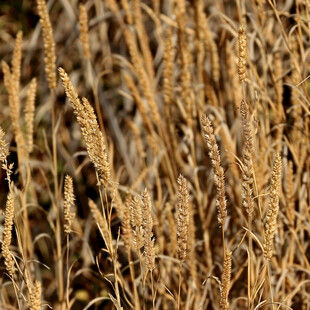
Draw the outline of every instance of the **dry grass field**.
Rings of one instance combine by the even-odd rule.
[[[78,309],[157,310],[183,309],[310,310],[310,131],[310,0],[82,0],[14,0],[0,2],[0,246],[0,309],[54,309],[59,310]]]

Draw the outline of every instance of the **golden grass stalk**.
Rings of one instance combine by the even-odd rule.
[[[151,83],[154,79],[153,59],[149,44],[149,38],[144,26],[141,11],[140,4],[140,0],[132,0],[132,4],[134,15],[134,22],[136,26],[137,33],[139,40],[140,44],[144,62],[146,71],[148,76],[148,80],[149,79]]]
[[[0,162],[3,163],[5,162],[7,157],[9,154],[9,150],[7,142],[5,140],[5,134],[2,128],[0,126]]]
[[[226,49],[226,57],[227,73],[227,77],[231,84],[230,84],[233,90],[234,89],[232,93],[233,99],[234,97],[234,102],[235,108],[239,107],[240,103],[242,99],[242,93],[239,86],[238,69],[236,59],[237,61],[232,44],[228,43],[227,42]]]
[[[40,310],[41,308],[41,284],[39,281],[35,281],[35,282],[34,286],[30,295],[30,300],[31,304],[30,306],[30,310]]]
[[[79,7],[79,16],[80,36],[80,40],[82,44],[83,54],[83,56],[85,59],[89,59],[90,57],[89,37],[88,32],[88,21],[87,12],[85,6],[82,4],[80,4]]]
[[[126,22],[130,25],[134,24],[133,23],[133,16],[131,10],[130,4],[129,4],[128,0],[121,0],[121,3],[125,13],[126,18]]]
[[[75,198],[72,178],[68,175],[65,176],[64,189],[64,230],[66,234],[70,234],[71,232],[72,221],[75,217],[75,213],[71,212],[71,209],[74,205]]]
[[[142,224],[143,230],[144,248],[144,252],[143,252],[145,260],[146,267],[149,271],[153,271],[155,268],[155,244],[154,246],[155,241],[152,230],[153,228],[152,209],[152,205],[151,198],[146,188],[143,194],[142,193],[143,207],[143,220]]]
[[[143,143],[141,130],[140,129],[138,125],[135,122],[128,120],[127,123],[130,130],[134,138],[135,143],[137,150],[139,154],[139,158],[141,159],[145,158],[146,154]]]
[[[13,53],[12,61],[11,66],[12,64],[12,80],[15,86],[17,94],[19,94],[20,85],[21,67],[22,48],[22,44],[23,34],[20,30],[17,34],[16,38],[15,45]]]
[[[180,32],[178,40],[179,42],[179,46],[181,53],[180,52],[181,72],[181,95],[184,101],[185,105],[186,115],[186,119],[187,123],[190,128],[192,127],[193,105],[192,89],[191,84],[191,62],[192,58],[188,40],[186,33]]]
[[[160,120],[160,116],[158,110],[157,104],[156,104],[154,92],[147,74],[144,68],[141,56],[138,50],[137,44],[135,38],[131,32],[128,28],[124,28],[124,36],[127,44],[131,59],[135,69],[135,71],[139,79],[139,82],[144,95],[147,100],[149,106],[152,119],[155,124],[159,124]]]
[[[230,250],[226,250],[225,253],[223,267],[223,271],[221,280],[220,293],[220,309],[223,310],[227,310],[229,309],[229,305],[228,298],[230,288],[231,272],[231,263],[232,265],[231,258],[232,253]]]
[[[124,72],[123,76],[136,104],[140,112],[143,121],[148,132],[153,133],[154,129],[151,121],[144,103],[139,93],[139,91],[137,87],[131,77],[131,76]]]
[[[60,76],[67,96],[72,106],[83,135],[86,144],[87,150],[90,160],[93,164],[98,172],[99,180],[102,185],[107,186],[110,178],[110,166],[107,153],[106,146],[102,132],[100,131],[96,116],[94,110],[86,98],[83,98],[81,102],[74,88],[71,83],[69,78],[66,72],[61,68],[59,68]]]
[[[274,237],[277,227],[277,219],[279,208],[279,199],[281,180],[281,174],[282,162],[280,154],[277,154],[275,160],[272,173],[270,191],[270,199],[266,218],[265,227],[263,247],[264,247],[264,257],[268,260],[272,259],[273,251],[273,241]]]
[[[181,174],[178,178],[178,183],[177,206],[177,225],[178,247],[178,253],[180,261],[184,261],[186,258],[188,246],[188,239],[189,217],[189,195],[187,181]]]
[[[37,84],[36,78],[33,78],[30,84],[27,95],[27,99],[25,107],[25,120],[27,136],[27,144],[28,152],[31,153],[33,149],[33,125],[35,106],[35,99]]]
[[[210,119],[204,115],[202,115],[201,120],[201,124],[203,131],[204,136],[208,149],[211,162],[214,172],[214,181],[216,186],[217,192],[216,204],[218,211],[218,220],[221,225],[224,226],[225,221],[227,214],[226,205],[225,188],[224,175],[224,171],[222,167],[221,168],[221,163],[219,151],[213,131]]]
[[[195,244],[196,240],[195,237],[196,233],[196,229],[194,215],[194,211],[191,204],[189,211],[189,217],[188,238],[188,260],[191,262],[190,267],[190,272],[193,279],[193,283],[196,291],[200,299],[201,296],[200,285],[197,272],[196,257],[196,251]]]
[[[166,206],[166,218],[169,231],[169,235],[170,239],[168,250],[171,257],[175,257],[175,255],[177,252],[177,243],[178,245],[177,238],[177,229],[175,221],[174,216],[171,209],[172,209],[170,203],[167,203]]]
[[[25,175],[26,177],[24,162],[26,162],[28,157],[27,147],[25,141],[23,133],[21,131],[21,127],[19,123],[20,115],[20,109],[19,94],[17,91],[17,85],[20,83],[13,79],[13,75],[7,63],[2,60],[2,68],[4,76],[4,84],[7,89],[9,98],[10,115],[12,122],[13,131],[15,136],[15,140],[17,145],[18,163],[20,168],[21,182],[25,183]],[[17,66],[17,60],[14,66]],[[17,72],[19,70],[13,69]]]
[[[88,203],[94,219],[99,226],[100,229],[103,235],[104,240],[108,248],[110,253],[112,253],[112,249],[110,248],[109,248],[111,245],[111,239],[109,231],[107,222],[105,217],[103,217],[98,208],[96,204],[92,199],[88,199]]]
[[[169,105],[173,103],[174,99],[173,82],[173,74],[174,62],[175,50],[173,46],[172,33],[172,29],[173,28],[169,27],[166,32],[165,44],[163,58],[164,69],[163,73],[164,91],[164,96],[165,106],[168,111],[169,109]]]
[[[6,89],[7,89],[9,98],[10,114],[12,122],[13,129],[15,136],[16,138],[20,130],[19,121],[20,115],[20,111],[19,94],[16,87],[16,82],[14,82],[13,76],[7,63],[3,61],[2,62],[2,68],[4,76],[4,82]]]
[[[13,278],[15,268],[14,267],[14,258],[13,260],[12,255],[10,252],[9,247],[11,243],[12,237],[12,232],[14,213],[14,199],[13,195],[10,191],[7,198],[4,224],[3,239],[1,247],[2,252],[5,262],[5,266],[7,271],[11,278]]]
[[[238,73],[240,82],[244,82],[245,81],[246,73],[247,50],[247,46],[246,29],[244,25],[240,25],[238,29]]]
[[[45,59],[45,71],[47,76],[48,84],[50,89],[56,89],[56,61],[55,44],[53,36],[53,31],[48,12],[45,0],[36,0],[38,13],[40,18],[40,21],[43,33]]]
[[[208,53],[210,57],[212,74],[213,80],[217,83],[219,82],[220,76],[220,65],[218,49],[209,26],[206,15],[204,11],[204,6],[203,1],[199,0],[197,3],[196,13],[197,15],[197,21],[200,25],[198,26],[199,36],[203,43],[205,48]]]
[[[286,185],[286,214],[288,219],[291,226],[294,227],[295,217],[295,210],[294,191],[294,179],[293,162],[289,161],[287,170]]]

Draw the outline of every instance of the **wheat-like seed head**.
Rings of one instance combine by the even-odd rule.
[[[270,191],[270,199],[266,219],[265,225],[264,240],[263,247],[264,245],[264,257],[268,260],[272,259],[273,251],[273,241],[274,237],[277,227],[277,219],[279,208],[279,199],[281,180],[281,175],[282,161],[280,155],[281,154],[277,154],[275,160],[272,173]]]
[[[89,59],[90,57],[89,37],[88,32],[88,21],[87,12],[85,6],[82,4],[80,4],[79,7],[79,15],[80,35],[80,40],[82,44],[83,52],[83,56],[85,59]]]
[[[5,262],[6,269],[9,275],[13,278],[14,272],[14,261],[10,252],[9,247],[11,243],[12,237],[12,232],[14,213],[14,199],[13,195],[10,191],[7,198],[5,216],[5,218],[3,235],[3,239],[1,248],[2,252]]]
[[[189,195],[187,183],[186,179],[181,175],[178,178],[178,183],[177,206],[177,227],[178,245],[178,249],[179,259],[183,262],[186,258],[188,247],[188,238],[189,216]]]
[[[0,126],[0,162],[3,163],[4,163],[6,159],[9,154],[9,150],[8,145],[5,140],[5,138],[4,140],[5,134],[2,128]]]
[[[244,25],[240,25],[240,26],[238,29],[238,64],[239,70],[238,68],[239,79],[242,83],[243,82],[245,81],[246,73],[247,50],[247,46],[246,29]]]
[[[40,310],[41,308],[41,282],[37,281],[35,281],[34,286],[31,292],[30,297],[30,310]]]
[[[107,153],[106,146],[102,132],[100,130],[94,110],[86,98],[83,98],[81,102],[74,88],[71,83],[69,78],[66,72],[61,68],[59,68],[60,76],[67,96],[72,106],[78,122],[80,126],[82,134],[84,138],[86,144],[87,150],[90,160],[93,164],[98,172],[99,178],[100,183],[107,187],[110,177],[110,166]]]
[[[254,210],[254,204],[252,195],[253,191],[254,173],[253,162],[254,147],[253,138],[253,133],[250,122],[249,108],[245,100],[242,100],[240,107],[240,111],[242,122],[243,132],[245,143],[243,151],[243,160],[244,158],[242,172],[243,172],[242,177],[243,178],[242,185],[242,190],[243,206],[249,215],[251,216]]]
[[[122,235],[127,252],[128,250],[129,252],[132,245],[133,238],[132,234],[131,219],[131,207],[132,195],[129,193],[131,192],[127,192],[126,198],[124,206],[124,209],[122,221]]]
[[[70,234],[71,232],[72,221],[75,217],[75,213],[71,212],[71,209],[74,205],[75,198],[74,193],[73,182],[72,178],[68,175],[65,176],[64,189],[64,230],[66,234]]]
[[[201,120],[201,124],[203,131],[205,140],[209,151],[209,155],[214,172],[214,180],[217,190],[217,196],[216,203],[218,211],[218,220],[221,225],[224,225],[227,214],[226,205],[225,188],[224,175],[224,171],[222,167],[221,168],[221,163],[219,151],[213,131],[210,119],[204,115],[202,115]]]
[[[19,31],[16,37],[15,45],[13,53],[12,61],[11,66],[12,64],[12,80],[14,84],[17,94],[19,94],[20,83],[21,69],[22,48],[22,43],[23,35],[22,31]]]
[[[229,305],[228,298],[230,288],[231,272],[231,257],[232,253],[230,250],[226,250],[225,253],[224,257],[223,270],[220,289],[221,290],[220,299],[220,309],[223,310],[227,310],[229,309]]]
[[[138,250],[142,247],[144,243],[143,238],[143,225],[142,227],[143,220],[142,201],[136,197],[134,197],[131,202],[130,207],[130,215],[131,225],[133,229],[133,242],[132,242],[135,249]]]
[[[48,12],[45,0],[36,0],[38,13],[40,17],[40,21],[43,33],[45,59],[45,71],[47,76],[48,84],[50,89],[56,89],[56,61],[55,44],[53,36],[53,31]]]
[[[27,95],[27,99],[25,107],[25,119],[27,134],[27,142],[28,152],[31,153],[33,149],[33,122],[34,118],[35,102],[35,97],[37,85],[37,82],[35,78],[33,78],[30,84]]]
[[[152,208],[152,205],[151,198],[146,188],[143,194],[142,193],[143,207],[143,220],[142,224],[143,230],[144,248],[144,252],[143,253],[145,258],[145,262],[147,269],[151,271],[155,269],[155,244],[154,246],[155,241],[153,235],[152,228],[153,230]]]

